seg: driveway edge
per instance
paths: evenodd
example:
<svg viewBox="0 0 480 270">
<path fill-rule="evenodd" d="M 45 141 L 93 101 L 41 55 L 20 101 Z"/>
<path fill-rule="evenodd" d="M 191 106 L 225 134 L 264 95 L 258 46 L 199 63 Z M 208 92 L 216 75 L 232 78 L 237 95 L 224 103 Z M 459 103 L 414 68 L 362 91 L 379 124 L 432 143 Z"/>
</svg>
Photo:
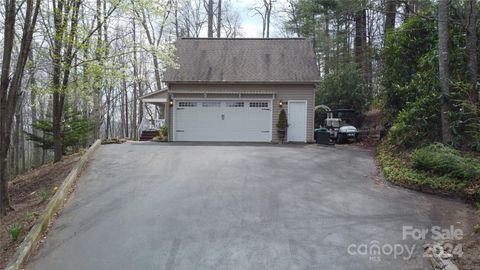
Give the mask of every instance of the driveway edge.
<svg viewBox="0 0 480 270">
<path fill-rule="evenodd" d="M 89 148 L 70 172 L 48 204 L 42 214 L 27 235 L 7 265 L 5 270 L 20 270 L 22 265 L 24 264 L 35 247 L 48 227 L 53 217 L 66 200 L 69 194 L 69 191 L 85 167 L 85 166 L 95 151 L 101 144 L 101 140 L 96 140 L 93 145 Z"/>
</svg>

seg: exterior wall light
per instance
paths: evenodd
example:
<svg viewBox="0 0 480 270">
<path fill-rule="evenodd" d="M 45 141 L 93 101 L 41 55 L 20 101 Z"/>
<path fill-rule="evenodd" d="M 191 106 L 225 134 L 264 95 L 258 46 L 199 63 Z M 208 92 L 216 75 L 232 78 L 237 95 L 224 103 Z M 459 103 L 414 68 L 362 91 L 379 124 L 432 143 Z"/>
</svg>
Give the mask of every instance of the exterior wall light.
<svg viewBox="0 0 480 270">
<path fill-rule="evenodd" d="M 173 100 L 170 100 L 169 102 L 170 106 L 173 106 Z"/>
<path fill-rule="evenodd" d="M 279 105 L 280 108 L 283 107 L 283 102 L 284 101 L 280 100 Z"/>
</svg>

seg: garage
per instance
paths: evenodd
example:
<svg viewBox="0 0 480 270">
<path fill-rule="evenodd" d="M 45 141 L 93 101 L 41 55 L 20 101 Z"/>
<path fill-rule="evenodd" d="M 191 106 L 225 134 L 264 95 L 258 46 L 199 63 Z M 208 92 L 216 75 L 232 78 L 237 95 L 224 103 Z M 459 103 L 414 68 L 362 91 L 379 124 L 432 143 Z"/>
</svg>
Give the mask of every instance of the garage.
<svg viewBox="0 0 480 270">
<path fill-rule="evenodd" d="M 174 124 L 173 128 L 175 141 L 217 141 L 234 142 L 238 141 L 245 142 L 268 142 L 272 141 L 272 104 L 271 100 L 249 100 L 238 99 L 234 100 L 174 100 L 173 119 Z"/>
<path fill-rule="evenodd" d="M 230 39 L 206 38 L 179 38 L 175 43 L 176 66 L 167 66 L 163 80 L 166 86 L 166 91 L 145 95 L 145 102 L 161 102 L 165 109 L 164 117 L 167 128 L 162 131 L 167 134 L 168 141 L 248 142 L 285 142 L 306 143 L 313 142 L 315 91 L 319 76 L 312 39 L 298 38 L 253 39 L 249 38 Z M 277 126 L 282 110 L 288 116 L 287 136 L 283 138 L 283 131 L 279 132 Z"/>
</svg>

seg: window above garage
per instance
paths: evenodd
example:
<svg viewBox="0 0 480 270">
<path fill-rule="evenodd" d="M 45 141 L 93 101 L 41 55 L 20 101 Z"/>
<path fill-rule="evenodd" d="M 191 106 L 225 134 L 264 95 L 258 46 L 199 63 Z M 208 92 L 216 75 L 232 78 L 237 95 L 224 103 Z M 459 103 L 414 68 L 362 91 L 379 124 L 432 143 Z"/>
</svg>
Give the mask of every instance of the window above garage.
<svg viewBox="0 0 480 270">
<path fill-rule="evenodd" d="M 268 102 L 250 102 L 249 105 L 249 107 L 262 108 L 268 108 L 269 104 Z"/>
<path fill-rule="evenodd" d="M 197 102 L 187 101 L 180 101 L 178 104 L 179 107 L 197 107 Z"/>
<path fill-rule="evenodd" d="M 231 102 L 226 102 L 226 107 L 244 107 L 244 102 L 240 102 L 235 101 Z"/>
</svg>

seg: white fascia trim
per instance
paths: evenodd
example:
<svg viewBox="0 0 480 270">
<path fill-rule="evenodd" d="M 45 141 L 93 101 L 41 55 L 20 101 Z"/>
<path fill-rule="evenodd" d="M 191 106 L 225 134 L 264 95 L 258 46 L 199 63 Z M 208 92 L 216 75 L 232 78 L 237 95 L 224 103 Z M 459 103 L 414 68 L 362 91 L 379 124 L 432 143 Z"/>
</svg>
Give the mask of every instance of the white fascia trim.
<svg viewBox="0 0 480 270">
<path fill-rule="evenodd" d="M 159 103 L 166 103 L 167 101 L 167 99 L 165 98 L 145 98 L 141 100 L 143 101 L 141 102 L 146 103 L 150 103 L 154 102 Z"/>
<path fill-rule="evenodd" d="M 192 98 L 187 97 L 183 98 L 177 98 L 174 100 L 183 100 L 200 101 L 219 100 L 221 101 L 230 100 L 240 101 L 245 100 L 249 101 L 252 100 L 273 100 L 275 99 L 271 97 L 269 98 L 231 98 L 232 97 L 226 98 Z"/>
</svg>

